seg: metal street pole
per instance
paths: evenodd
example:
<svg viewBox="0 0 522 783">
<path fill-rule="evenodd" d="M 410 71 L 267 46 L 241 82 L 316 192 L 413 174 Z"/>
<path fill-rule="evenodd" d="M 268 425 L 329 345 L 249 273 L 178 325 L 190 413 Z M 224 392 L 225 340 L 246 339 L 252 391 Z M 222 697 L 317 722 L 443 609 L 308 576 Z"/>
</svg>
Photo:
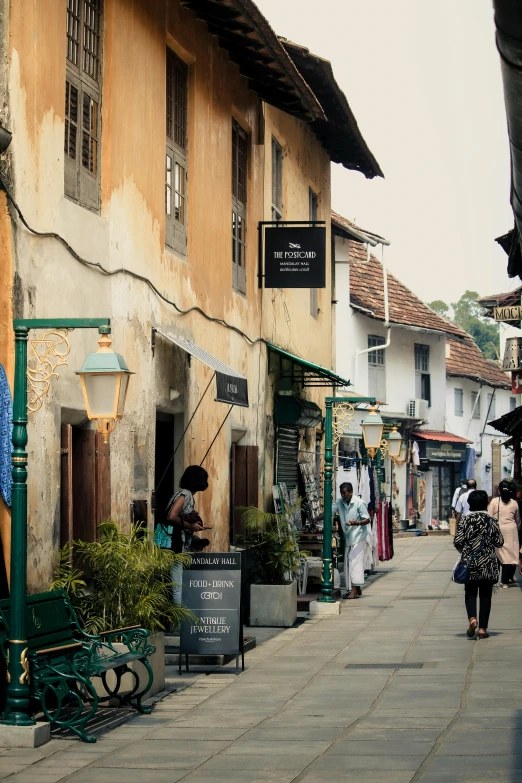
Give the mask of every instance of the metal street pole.
<svg viewBox="0 0 522 783">
<path fill-rule="evenodd" d="M 321 581 L 321 595 L 317 602 L 328 603 L 336 602 L 333 596 L 332 530 L 332 483 L 333 461 L 333 406 L 344 403 L 365 403 L 376 404 L 376 398 L 352 397 L 325 397 L 325 446 L 324 485 L 323 542 Z"/>
<path fill-rule="evenodd" d="M 15 338 L 15 370 L 13 404 L 12 501 L 11 524 L 11 574 L 7 678 L 8 682 L 5 717 L 0 723 L 18 726 L 34 725 L 35 721 L 32 713 L 29 688 L 30 678 L 26 629 L 27 625 L 26 611 L 27 597 L 27 441 L 27 351 L 28 333 L 31 328 L 58 329 L 97 328 L 101 331 L 110 331 L 110 318 L 98 319 L 16 319 L 13 323 Z"/>
</svg>

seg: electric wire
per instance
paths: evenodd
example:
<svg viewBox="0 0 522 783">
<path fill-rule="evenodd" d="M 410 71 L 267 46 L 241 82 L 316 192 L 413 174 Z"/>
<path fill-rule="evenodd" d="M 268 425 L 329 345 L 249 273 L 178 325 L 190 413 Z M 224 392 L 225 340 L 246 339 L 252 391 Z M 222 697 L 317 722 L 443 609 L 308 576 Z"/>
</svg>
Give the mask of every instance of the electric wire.
<svg viewBox="0 0 522 783">
<path fill-rule="evenodd" d="M 144 276 L 123 267 L 109 271 L 98 262 L 89 261 L 80 256 L 68 242 L 59 234 L 55 232 L 44 232 L 38 231 L 30 226 L 0 174 L 0 185 L 6 194 L 22 223 L 29 232 L 38 237 L 53 239 L 62 244 L 74 259 L 84 266 L 91 268 L 108 277 L 120 274 L 127 275 L 146 284 L 160 299 L 172 307 L 181 315 L 186 315 L 192 312 L 196 312 L 203 316 L 206 320 L 217 323 L 240 335 L 252 346 L 260 342 L 266 343 L 265 339 L 261 337 L 253 339 L 239 328 L 222 319 L 207 314 L 203 309 L 196 305 L 184 310 L 163 294 L 150 279 Z"/>
</svg>

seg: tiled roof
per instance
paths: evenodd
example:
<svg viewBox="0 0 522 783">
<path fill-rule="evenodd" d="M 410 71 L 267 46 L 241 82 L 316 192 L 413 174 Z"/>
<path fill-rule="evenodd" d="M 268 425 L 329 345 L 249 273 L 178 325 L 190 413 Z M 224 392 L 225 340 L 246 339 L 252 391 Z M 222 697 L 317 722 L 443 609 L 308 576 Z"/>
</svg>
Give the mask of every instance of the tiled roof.
<svg viewBox="0 0 522 783">
<path fill-rule="evenodd" d="M 449 347 L 449 355 L 446 360 L 446 371 L 449 376 L 468 378 L 494 387 L 505 388 L 511 388 L 510 378 L 500 368 L 495 362 L 486 358 L 472 339 L 468 337 L 465 341 L 459 341 L 450 338 L 448 343 Z"/>
<path fill-rule="evenodd" d="M 373 255 L 366 262 L 367 254 L 366 245 L 350 239 L 350 300 L 351 306 L 378 320 L 384 321 L 383 269 L 379 260 Z M 467 333 L 458 326 L 435 313 L 401 282 L 388 271 L 388 286 L 389 320 L 393 323 L 446 333 L 462 338 L 468 338 Z"/>
<path fill-rule="evenodd" d="M 448 432 L 442 431 L 435 431 L 424 430 L 420 431 L 412 431 L 412 436 L 426 440 L 432 440 L 447 443 L 471 443 L 472 441 Z"/>
<path fill-rule="evenodd" d="M 362 242 L 366 242 L 372 246 L 379 244 L 390 245 L 388 241 L 379 235 L 361 228 L 351 221 L 335 212 L 333 210 L 331 214 L 332 232 L 348 238 L 354 238 Z"/>
</svg>

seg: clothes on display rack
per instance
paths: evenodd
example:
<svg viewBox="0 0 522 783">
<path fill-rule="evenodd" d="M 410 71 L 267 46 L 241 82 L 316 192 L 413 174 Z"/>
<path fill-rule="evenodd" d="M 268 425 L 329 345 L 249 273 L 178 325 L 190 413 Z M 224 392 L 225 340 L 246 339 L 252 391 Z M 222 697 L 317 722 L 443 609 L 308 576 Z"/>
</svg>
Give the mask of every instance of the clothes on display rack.
<svg viewBox="0 0 522 783">
<path fill-rule="evenodd" d="M 414 440 L 412 447 L 412 462 L 415 467 L 418 467 L 420 464 L 419 448 L 418 443 Z"/>
<path fill-rule="evenodd" d="M 363 465 L 360 472 L 359 484 L 358 489 L 358 493 L 362 500 L 368 505 L 371 501 L 370 484 L 369 467 Z"/>
<path fill-rule="evenodd" d="M 385 501 L 379 503 L 376 516 L 377 524 L 378 548 L 378 554 L 380 562 L 385 562 L 389 560 L 393 557 L 393 529 L 391 509 L 391 505 Z"/>
</svg>

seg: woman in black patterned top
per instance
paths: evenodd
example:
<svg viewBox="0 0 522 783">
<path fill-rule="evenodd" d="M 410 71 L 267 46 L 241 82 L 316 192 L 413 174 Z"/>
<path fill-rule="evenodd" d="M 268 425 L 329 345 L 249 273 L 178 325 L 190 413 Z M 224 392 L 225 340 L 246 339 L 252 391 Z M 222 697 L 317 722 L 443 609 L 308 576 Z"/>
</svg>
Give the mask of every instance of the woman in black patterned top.
<svg viewBox="0 0 522 783">
<path fill-rule="evenodd" d="M 470 513 L 459 520 L 453 546 L 461 553 L 461 561 L 469 567 L 469 579 L 465 586 L 465 603 L 469 621 L 468 638 L 474 638 L 478 628 L 478 638 L 483 639 L 488 637 L 487 629 L 491 607 L 491 599 L 494 584 L 498 581 L 499 569 L 496 548 L 502 547 L 504 542 L 497 520 L 490 517 L 486 510 L 488 505 L 488 496 L 485 491 L 475 490 L 468 495 Z M 480 598 L 479 618 L 477 623 L 477 593 Z"/>
</svg>

